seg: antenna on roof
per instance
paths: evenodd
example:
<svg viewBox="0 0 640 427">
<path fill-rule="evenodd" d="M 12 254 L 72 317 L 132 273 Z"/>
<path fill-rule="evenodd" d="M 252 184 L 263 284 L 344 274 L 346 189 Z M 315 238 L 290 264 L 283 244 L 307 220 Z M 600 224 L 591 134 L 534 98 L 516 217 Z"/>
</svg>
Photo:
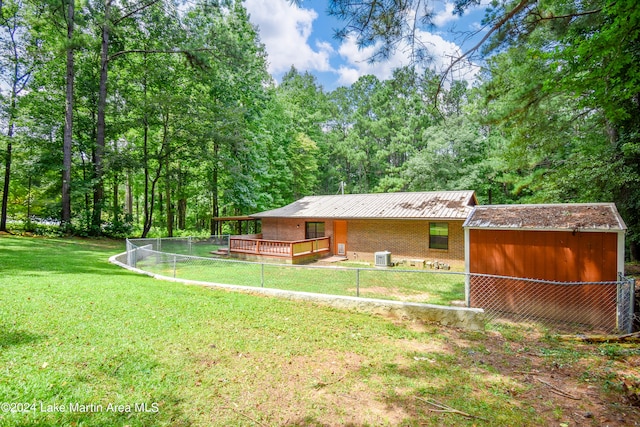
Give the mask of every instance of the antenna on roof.
<svg viewBox="0 0 640 427">
<path fill-rule="evenodd" d="M 339 188 L 338 193 L 342 193 L 340 194 L 344 195 L 344 189 L 346 184 L 343 180 L 342 182 L 341 180 Z"/>
</svg>

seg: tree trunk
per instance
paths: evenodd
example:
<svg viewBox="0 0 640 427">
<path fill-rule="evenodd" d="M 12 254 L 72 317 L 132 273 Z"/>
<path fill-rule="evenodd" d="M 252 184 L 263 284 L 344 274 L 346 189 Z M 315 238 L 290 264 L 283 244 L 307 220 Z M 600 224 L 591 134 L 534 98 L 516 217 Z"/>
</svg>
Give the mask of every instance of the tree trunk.
<svg viewBox="0 0 640 427">
<path fill-rule="evenodd" d="M 630 241 L 629 246 L 630 244 L 630 261 L 634 262 L 640 260 L 640 245 L 634 241 Z"/>
<path fill-rule="evenodd" d="M 101 61 L 98 106 L 97 131 L 94 161 L 94 193 L 93 204 L 92 231 L 95 235 L 101 235 L 101 221 L 102 207 L 104 199 L 103 164 L 103 156 L 105 144 L 105 126 L 106 104 L 107 89 L 108 67 L 108 59 L 110 28 L 110 16 L 111 0 L 106 0 L 104 22 L 102 26 Z"/>
<path fill-rule="evenodd" d="M 212 178 L 212 214 L 211 225 L 210 229 L 211 235 L 217 235 L 221 234 L 220 226 L 219 222 L 215 218 L 219 217 L 219 211 L 218 188 L 218 161 L 219 147 L 218 143 L 214 140 L 214 153 L 213 160 L 214 164 Z"/>
<path fill-rule="evenodd" d="M 32 182 L 32 176 L 30 175 L 29 174 L 28 183 L 27 205 L 27 222 L 29 222 L 31 217 L 31 202 Z"/>
<path fill-rule="evenodd" d="M 153 179 L 150 175 L 148 160 L 149 160 L 148 151 L 148 122 L 146 116 L 144 121 L 145 125 L 143 146 L 145 182 L 144 207 L 145 221 L 144 223 L 142 237 L 146 237 L 152 225 L 153 211 L 155 204 L 155 195 L 156 185 L 161 176 L 164 159 L 168 157 L 169 147 L 168 139 L 169 125 L 169 114 L 165 114 L 164 118 L 162 144 L 157 156 L 158 160 L 158 166 L 155 170 Z M 159 190 L 160 206 L 161 210 L 160 214 L 162 217 L 162 194 Z M 151 183 L 151 187 L 149 189 L 149 183 Z M 149 201 L 149 194 L 151 198 Z"/>
<path fill-rule="evenodd" d="M 62 185 L 62 198 L 61 229 L 65 231 L 69 230 L 71 219 L 71 178 L 72 156 L 72 139 L 74 95 L 74 52 L 72 42 L 74 30 L 74 24 L 75 0 L 68 0 L 67 27 L 67 41 L 68 45 L 66 51 L 67 56 L 66 71 L 66 92 L 65 115 L 65 122 L 63 142 L 63 162 Z"/>
<path fill-rule="evenodd" d="M 85 188 L 84 195 L 84 211 L 83 216 L 85 224 L 86 229 L 90 229 L 91 214 L 90 207 L 90 200 L 89 193 Z M 81 156 L 82 162 L 82 166 L 83 182 L 86 183 L 88 179 L 87 175 L 88 175 L 87 171 L 88 167 L 85 161 L 85 155 Z M 85 183 L 83 187 L 87 188 Z"/>
<path fill-rule="evenodd" d="M 177 204 L 176 214 L 177 220 L 177 228 L 180 230 L 185 230 L 186 220 L 186 211 L 187 201 L 184 195 L 183 191 L 183 187 L 184 175 L 178 161 L 177 165 L 176 176 L 177 176 L 176 187 L 176 192 L 175 194 L 178 199 Z"/>
<path fill-rule="evenodd" d="M 7 144 L 5 163 L 5 168 L 3 190 L 2 205 L 0 215 L 0 231 L 8 231 L 6 227 L 7 221 L 8 200 L 10 184 L 12 160 L 12 140 L 15 128 L 15 115 L 17 92 L 17 78 L 18 70 L 16 65 L 14 72 L 14 82 L 12 87 L 9 116 L 8 121 Z"/>
<path fill-rule="evenodd" d="M 114 225 L 119 225 L 120 223 L 119 195 L 119 180 L 118 173 L 114 171 L 113 182 L 113 221 Z"/>
<path fill-rule="evenodd" d="M 187 229 L 186 228 L 186 217 L 187 203 L 187 199 L 185 198 L 180 198 L 178 201 L 177 211 L 178 217 L 178 229 L 183 230 Z"/>
<path fill-rule="evenodd" d="M 171 191 L 171 185 L 169 173 L 170 173 L 169 166 L 167 163 L 165 179 L 165 195 L 166 211 L 166 215 L 167 237 L 173 237 L 174 219 L 174 214 L 172 206 Z"/>
<path fill-rule="evenodd" d="M 16 48 L 15 31 L 14 27 L 10 32 L 12 44 L 14 48 L 13 51 L 16 55 L 11 59 L 13 60 L 12 81 L 10 97 L 10 102 L 7 127 L 7 147 L 5 157 L 5 168 L 3 188 L 2 205 L 0 209 L 0 231 L 7 232 L 7 216 L 12 160 L 12 141 L 14 133 L 17 102 L 17 97 L 19 92 L 18 85 L 20 77 L 19 59 Z"/>
<path fill-rule="evenodd" d="M 153 207 L 155 203 L 155 192 L 156 186 L 159 176 L 151 181 L 149 206 L 145 204 L 144 211 L 145 209 L 145 223 L 143 227 L 143 232 L 141 237 L 145 239 L 149 232 L 152 225 L 153 215 Z M 148 194 L 144 198 L 148 200 Z"/>
<path fill-rule="evenodd" d="M 133 218 L 133 195 L 131 179 L 131 171 L 127 171 L 126 192 L 125 199 L 126 197 L 125 204 L 125 213 L 129 218 Z"/>
<path fill-rule="evenodd" d="M 149 166 L 148 143 L 148 121 L 145 112 L 143 136 L 143 154 L 144 176 L 144 195 L 143 208 L 144 220 L 142 236 L 145 239 L 151 227 L 152 213 L 152 208 L 149 207 L 149 202 L 153 203 L 154 198 L 152 189 L 151 194 L 151 201 L 149 200 L 150 190 L 150 175 Z M 145 97 L 146 95 L 146 84 L 145 86 Z"/>
<path fill-rule="evenodd" d="M 11 136 L 9 136 L 8 139 L 6 152 L 5 157 L 5 165 L 4 180 L 3 189 L 2 204 L 0 218 L 0 231 L 6 232 L 8 199 L 9 190 L 10 182 L 11 168 L 12 156 L 12 149 Z M 11 125 L 8 133 L 12 133 Z"/>
</svg>

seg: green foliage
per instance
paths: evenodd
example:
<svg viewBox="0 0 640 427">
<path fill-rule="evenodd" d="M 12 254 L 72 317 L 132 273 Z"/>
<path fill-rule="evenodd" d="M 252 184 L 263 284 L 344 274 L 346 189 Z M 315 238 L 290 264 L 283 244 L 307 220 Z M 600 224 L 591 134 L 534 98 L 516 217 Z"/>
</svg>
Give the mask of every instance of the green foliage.
<svg viewBox="0 0 640 427">
<path fill-rule="evenodd" d="M 408 183 L 408 189 L 425 191 L 456 190 L 474 188 L 478 178 L 475 172 L 482 160 L 487 154 L 485 138 L 479 135 L 477 128 L 470 126 L 459 116 L 445 121 L 439 125 L 428 128 L 423 134 L 425 148 L 409 160 L 404 175 Z"/>
<path fill-rule="evenodd" d="M 7 162 L 9 141 L 14 145 L 7 209 L 11 218 L 46 217 L 59 218 L 64 114 L 64 52 L 72 44 L 75 57 L 75 97 L 71 195 L 75 233 L 106 232 L 113 235 L 221 231 L 215 217 L 251 213 L 284 205 L 308 194 L 320 194 L 467 189 L 475 189 L 481 203 L 556 202 L 615 202 L 629 227 L 628 238 L 635 258 L 640 238 L 640 62 L 638 46 L 640 13 L 632 0 L 612 2 L 598 0 L 527 2 L 497 2 L 488 9 L 486 20 L 493 33 L 484 48 L 490 56 L 480 81 L 472 87 L 462 80 L 440 86 L 440 76 L 411 66 L 400 68 L 387 81 L 364 75 L 352 85 L 326 93 L 311 74 L 292 68 L 276 86 L 266 72 L 266 52 L 240 1 L 207 2 L 176 7 L 172 0 L 153 1 L 125 20 L 129 2 L 111 3 L 106 135 L 102 175 L 97 175 L 96 149 L 101 37 L 106 11 L 103 0 L 76 3 L 75 34 L 69 42 L 65 36 L 64 1 L 16 1 L 4 2 L 2 79 L 11 81 L 10 21 L 16 16 L 22 38 L 17 63 L 33 72 L 14 106 L 4 88 L 0 96 L 5 121 L 13 112 L 14 133 L 2 135 L 2 159 Z M 345 27 L 359 30 L 361 44 L 381 42 L 381 56 L 412 34 L 404 13 L 418 3 L 331 1 L 329 10 L 346 19 Z M 456 14 L 477 2 L 457 1 Z M 92 218 L 97 206 L 101 211 L 101 227 Z M 94 191 L 100 181 L 106 189 L 102 197 Z"/>
<path fill-rule="evenodd" d="M 505 139 L 501 153 L 495 153 L 504 159 L 505 168 L 500 178 L 519 201 L 538 202 L 615 202 L 627 223 L 633 253 L 637 256 L 636 245 L 640 243 L 636 200 L 640 194 L 637 144 L 640 126 L 640 90 L 638 44 L 640 14 L 632 1 L 612 2 L 598 1 L 564 2 L 552 1 L 533 5 L 520 11 L 518 17 L 494 37 L 493 45 L 509 48 L 493 57 L 482 89 L 486 102 L 488 123 L 495 127 Z"/>
</svg>

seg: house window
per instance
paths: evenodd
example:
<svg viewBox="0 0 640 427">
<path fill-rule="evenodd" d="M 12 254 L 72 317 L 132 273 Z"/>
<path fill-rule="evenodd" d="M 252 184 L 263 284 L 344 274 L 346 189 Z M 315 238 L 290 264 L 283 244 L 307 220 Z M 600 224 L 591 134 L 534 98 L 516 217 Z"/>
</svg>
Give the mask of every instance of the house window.
<svg viewBox="0 0 640 427">
<path fill-rule="evenodd" d="M 429 249 L 441 249 L 448 250 L 448 223 L 430 223 L 429 238 Z"/>
<path fill-rule="evenodd" d="M 307 222 L 305 232 L 305 239 L 313 239 L 318 238 L 325 237 L 325 222 Z"/>
</svg>

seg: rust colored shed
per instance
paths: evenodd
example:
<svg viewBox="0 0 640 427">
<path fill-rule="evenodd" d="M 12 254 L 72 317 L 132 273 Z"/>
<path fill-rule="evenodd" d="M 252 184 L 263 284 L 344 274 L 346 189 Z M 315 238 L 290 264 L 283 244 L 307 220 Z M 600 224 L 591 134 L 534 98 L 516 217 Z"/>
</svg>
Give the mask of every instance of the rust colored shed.
<svg viewBox="0 0 640 427">
<path fill-rule="evenodd" d="M 528 305 L 527 310 L 532 313 L 550 313 L 559 320 L 574 320 L 578 318 L 586 323 L 598 323 L 602 319 L 609 319 L 607 323 L 615 322 L 615 305 L 612 309 L 608 304 L 616 299 L 616 286 L 585 285 L 581 286 L 563 286 L 562 283 L 588 282 L 615 282 L 624 271 L 624 239 L 626 227 L 614 204 L 610 203 L 595 204 L 555 204 L 476 206 L 464 224 L 466 270 L 469 274 L 471 282 L 467 297 L 470 306 L 493 306 L 509 311 L 519 311 L 516 305 L 526 298 Z M 490 275 L 531 279 L 561 283 L 557 285 L 536 282 L 490 280 L 478 275 Z M 586 308 L 583 301 L 588 301 L 594 305 Z"/>
</svg>

